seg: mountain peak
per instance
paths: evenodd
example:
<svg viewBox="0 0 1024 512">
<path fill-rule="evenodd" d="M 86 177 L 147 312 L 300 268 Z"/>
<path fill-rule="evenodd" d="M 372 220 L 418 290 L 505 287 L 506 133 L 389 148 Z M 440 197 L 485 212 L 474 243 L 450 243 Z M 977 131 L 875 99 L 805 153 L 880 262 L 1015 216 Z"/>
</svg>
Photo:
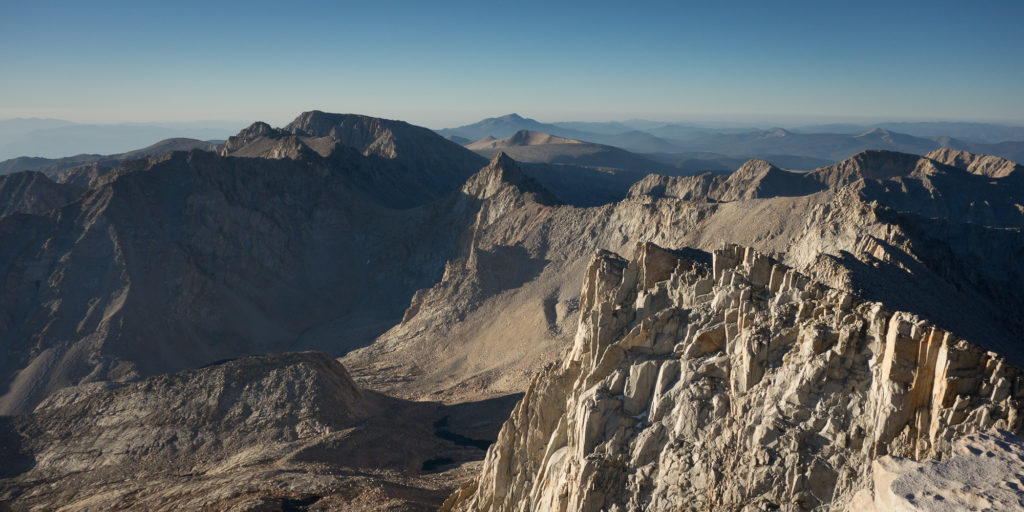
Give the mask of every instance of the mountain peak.
<svg viewBox="0 0 1024 512">
<path fill-rule="evenodd" d="M 508 143 L 518 145 L 528 145 L 534 134 L 539 132 L 533 132 L 529 130 L 524 129 L 518 131 L 510 137 L 506 139 Z"/>
<path fill-rule="evenodd" d="M 860 152 L 848 158 L 846 162 L 852 162 L 875 167 L 892 164 L 904 164 L 914 162 L 921 158 L 919 155 L 879 149 L 868 149 Z"/>
<path fill-rule="evenodd" d="M 310 127 L 337 124 L 338 119 L 334 117 L 340 114 L 329 114 L 319 110 L 313 110 L 300 113 L 288 126 L 289 130 L 294 132 L 296 128 L 305 127 Z"/>
<path fill-rule="evenodd" d="M 275 132 L 275 129 L 265 122 L 258 121 L 253 123 L 248 127 L 239 132 L 238 136 L 249 137 L 263 136 Z"/>
<path fill-rule="evenodd" d="M 819 185 L 809 181 L 803 173 L 793 172 L 784 170 L 762 159 L 750 159 L 728 177 L 723 184 L 719 199 L 726 200 L 733 200 L 811 194 L 823 188 Z"/>
<path fill-rule="evenodd" d="M 326 158 L 334 167 L 343 161 L 346 169 L 353 165 L 373 172 L 345 172 L 352 186 L 368 193 L 383 205 L 401 208 L 411 207 L 446 195 L 458 189 L 485 162 L 481 157 L 428 129 L 404 122 L 355 114 L 335 113 L 312 110 L 300 114 L 284 128 L 272 128 L 265 123 L 255 123 L 227 141 L 220 152 L 222 156 L 285 158 L 300 160 Z M 369 160 L 352 159 L 360 155 Z"/>
<path fill-rule="evenodd" d="M 515 161 L 503 151 L 499 151 L 491 160 L 488 167 L 502 172 L 503 173 L 514 173 L 521 174 L 521 171 Z"/>
<path fill-rule="evenodd" d="M 501 141 L 508 146 L 524 146 L 554 144 L 581 144 L 582 141 L 560 137 L 546 133 L 524 129 L 517 132 L 511 136 Z"/>
<path fill-rule="evenodd" d="M 542 123 L 532 119 L 524 117 L 516 113 L 512 113 L 504 115 L 486 118 L 476 123 L 453 128 L 444 129 L 437 132 L 443 135 L 456 135 L 478 141 L 489 135 L 498 138 L 506 138 L 523 129 L 547 132 L 558 129 L 557 126 Z"/>
<path fill-rule="evenodd" d="M 522 193 L 532 193 L 536 201 L 542 204 L 558 204 L 559 202 L 552 194 L 532 178 L 523 173 L 516 161 L 500 150 L 490 161 L 488 165 L 482 169 L 469 179 L 462 188 L 463 193 L 482 199 L 486 199 L 496 195 L 506 188 L 511 187 Z"/>
<path fill-rule="evenodd" d="M 811 175 L 831 188 L 837 188 L 862 179 L 884 180 L 911 175 L 917 168 L 922 156 L 885 150 L 865 150 L 835 164 L 812 171 Z"/>
<path fill-rule="evenodd" d="M 261 121 L 257 121 L 242 130 L 237 134 L 227 139 L 220 151 L 221 156 L 227 156 L 232 154 L 256 140 L 265 137 L 279 137 L 287 134 L 286 132 L 272 127 L 268 124 Z"/>
<path fill-rule="evenodd" d="M 81 189 L 72 185 L 56 183 L 41 172 L 33 171 L 21 171 L 0 176 L 0 217 L 13 213 L 42 214 L 70 203 L 77 199 L 81 193 Z"/>
<path fill-rule="evenodd" d="M 746 162 L 732 174 L 747 175 L 761 175 L 769 173 L 769 172 L 781 170 L 773 164 L 765 160 L 757 158 L 752 158 Z"/>
<path fill-rule="evenodd" d="M 967 171 L 973 174 L 995 178 L 1001 178 L 1010 176 L 1023 177 L 1024 173 L 1020 172 L 1022 166 L 1012 161 L 995 156 L 974 154 L 966 151 L 947 148 L 941 148 L 928 153 L 926 158 Z"/>
<path fill-rule="evenodd" d="M 283 130 L 299 135 L 318 137 L 328 136 L 343 139 L 352 132 L 361 132 L 362 137 L 356 137 L 360 139 L 372 136 L 374 139 L 390 129 L 394 129 L 399 122 L 355 114 L 330 113 L 314 110 L 302 113 L 286 126 Z M 353 147 L 360 147 L 363 140 L 359 140 Z"/>
</svg>

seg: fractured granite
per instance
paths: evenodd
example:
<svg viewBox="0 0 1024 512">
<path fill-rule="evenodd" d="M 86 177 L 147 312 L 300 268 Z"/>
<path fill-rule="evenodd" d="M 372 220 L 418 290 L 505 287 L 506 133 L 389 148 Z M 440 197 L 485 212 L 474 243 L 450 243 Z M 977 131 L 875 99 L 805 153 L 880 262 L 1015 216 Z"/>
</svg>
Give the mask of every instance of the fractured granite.
<svg viewBox="0 0 1024 512">
<path fill-rule="evenodd" d="M 589 266 L 582 292 L 579 325 L 574 343 L 559 363 L 538 374 L 489 451 L 481 475 L 451 496 L 442 510 L 549 511 L 843 509 L 860 490 L 872 487 L 873 467 L 895 457 L 911 460 L 947 459 L 955 452 L 954 439 L 994 428 L 1020 434 L 1024 376 L 1000 357 L 910 314 L 895 311 L 829 287 L 748 248 L 730 245 L 714 252 L 710 268 L 648 243 L 639 245 L 631 262 L 602 251 Z"/>
</svg>

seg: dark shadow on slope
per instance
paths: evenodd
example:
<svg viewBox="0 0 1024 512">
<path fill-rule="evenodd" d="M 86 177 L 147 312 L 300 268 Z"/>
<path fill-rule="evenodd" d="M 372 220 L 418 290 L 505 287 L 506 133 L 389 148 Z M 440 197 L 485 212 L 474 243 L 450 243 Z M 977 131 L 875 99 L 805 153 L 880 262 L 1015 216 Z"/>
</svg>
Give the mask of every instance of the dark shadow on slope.
<svg viewBox="0 0 1024 512">
<path fill-rule="evenodd" d="M 681 259 L 698 263 L 711 268 L 713 261 L 712 253 L 695 248 L 685 247 L 680 249 L 665 249 L 669 252 Z"/>
<path fill-rule="evenodd" d="M 545 259 L 532 257 L 527 249 L 521 246 L 496 246 L 489 250 L 475 249 L 477 277 L 480 290 L 485 297 L 496 295 L 506 290 L 518 288 L 537 277 L 551 261 Z"/>
<path fill-rule="evenodd" d="M 17 431 L 14 424 L 15 417 L 9 416 L 0 416 L 0 479 L 15 477 L 31 469 L 35 464 L 34 458 L 23 451 L 22 442 L 22 437 Z"/>
<path fill-rule="evenodd" d="M 299 499 L 297 498 L 286 498 L 282 500 L 280 506 L 282 512 L 303 512 L 309 510 L 309 507 L 319 501 L 320 497 L 318 496 L 314 496 L 312 497 Z"/>
<path fill-rule="evenodd" d="M 455 465 L 476 460 L 483 460 L 488 447 L 495 442 L 502 426 L 524 393 L 517 393 L 495 398 L 452 405 L 442 406 L 439 411 L 443 416 L 433 423 L 435 437 L 451 444 L 437 452 L 436 457 L 424 460 L 420 468 L 422 472 L 434 472 L 446 470 Z"/>
<path fill-rule="evenodd" d="M 449 457 L 438 457 L 440 458 L 429 459 L 422 464 L 421 469 L 424 472 L 433 472 L 455 463 L 456 461 Z"/>
<path fill-rule="evenodd" d="M 458 446 L 468 446 L 478 448 L 485 451 L 494 441 L 493 439 L 474 439 L 451 431 L 446 428 L 449 420 L 451 416 L 446 416 L 440 420 L 434 422 L 435 432 L 435 436 L 453 443 Z"/>
<path fill-rule="evenodd" d="M 490 399 L 443 406 L 441 410 L 442 417 L 434 423 L 435 435 L 459 446 L 466 446 L 478 448 L 484 450 L 496 440 L 501 427 L 508 418 L 516 405 L 525 393 L 516 393 Z"/>
<path fill-rule="evenodd" d="M 891 261 L 862 262 L 845 251 L 835 260 L 849 270 L 854 291 L 865 299 L 882 302 L 887 309 L 906 311 L 922 316 L 938 326 L 985 348 L 998 352 L 1015 365 L 1024 364 L 1024 348 L 1019 341 L 1024 335 L 1024 279 L 1019 261 L 1024 260 L 1024 238 L 1019 230 L 992 229 L 981 226 L 922 218 L 888 211 L 892 218 L 887 220 L 900 226 L 909 238 L 913 252 L 920 260 L 915 259 L 879 240 L 878 244 L 887 248 Z"/>
<path fill-rule="evenodd" d="M 579 207 L 591 207 L 618 202 L 625 198 L 630 187 L 649 173 L 646 172 L 618 169 L 609 169 L 605 170 L 569 164 L 555 164 L 523 163 L 518 163 L 523 172 L 534 179 L 564 203 Z"/>
</svg>

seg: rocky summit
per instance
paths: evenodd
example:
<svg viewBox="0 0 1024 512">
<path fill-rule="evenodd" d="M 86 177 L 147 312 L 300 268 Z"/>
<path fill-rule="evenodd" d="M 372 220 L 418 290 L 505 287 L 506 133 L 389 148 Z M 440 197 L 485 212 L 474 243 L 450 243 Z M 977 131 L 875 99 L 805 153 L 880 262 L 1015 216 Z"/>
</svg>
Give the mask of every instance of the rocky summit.
<svg viewBox="0 0 1024 512">
<path fill-rule="evenodd" d="M 919 460 L 954 456 L 953 438 L 990 429 L 1021 433 L 1024 376 L 1006 360 L 912 315 L 833 289 L 748 248 L 729 246 L 713 253 L 711 266 L 652 244 L 642 244 L 629 261 L 611 253 L 600 253 L 589 265 L 581 294 L 579 325 L 573 346 L 555 363 L 535 377 L 489 452 L 480 476 L 454 493 L 442 510 L 596 511 L 601 510 L 771 510 L 842 509 L 872 483 L 872 465 L 895 465 L 893 456 Z M 992 470 L 973 477 L 993 486 L 1004 476 Z M 1024 506 L 1019 492 L 999 497 L 1004 505 Z M 1020 464 L 1019 448 L 1003 457 Z M 883 502 L 891 490 L 875 487 Z M 958 452 L 975 449 L 957 440 Z M 913 488 L 920 482 L 893 482 Z"/>
<path fill-rule="evenodd" d="M 949 148 L 919 155 L 874 149 L 809 171 L 790 171 L 769 156 L 748 161 L 729 174 L 650 174 L 647 162 L 628 170 L 613 150 L 585 151 L 586 160 L 517 162 L 531 151 L 575 151 L 595 146 L 531 131 L 484 143 L 487 158 L 421 127 L 366 116 L 309 111 L 282 128 L 256 122 L 221 144 L 175 139 L 131 153 L 34 162 L 42 168 L 0 175 L 0 462 L 0 510 L 689 510 L 1019 510 L 1021 405 L 1024 395 L 1024 184 L 1018 163 Z M 772 130 L 765 140 L 797 139 L 793 132 Z M 895 133 L 871 132 L 863 140 L 898 139 Z"/>
<path fill-rule="evenodd" d="M 485 163 L 484 159 L 427 129 L 401 122 L 351 114 L 331 114 L 312 110 L 302 114 L 284 128 L 273 128 L 265 123 L 257 122 L 228 139 L 219 152 L 223 156 L 278 159 L 309 160 L 327 159 L 328 165 L 348 167 L 345 180 L 374 201 L 388 207 L 409 208 L 438 199 L 459 185 Z"/>
</svg>

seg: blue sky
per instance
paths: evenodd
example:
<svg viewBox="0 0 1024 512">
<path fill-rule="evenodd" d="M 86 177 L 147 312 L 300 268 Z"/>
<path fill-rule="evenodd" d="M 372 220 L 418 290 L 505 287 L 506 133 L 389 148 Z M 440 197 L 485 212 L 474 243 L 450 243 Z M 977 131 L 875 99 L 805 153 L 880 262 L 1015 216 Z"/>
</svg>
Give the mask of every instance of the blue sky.
<svg viewBox="0 0 1024 512">
<path fill-rule="evenodd" d="M 1024 5 L 1023 1 L 839 2 L 764 1 L 638 2 L 420 2 L 393 1 L 329 2 L 67 2 L 0 0 L 0 117 L 53 117 L 85 122 L 226 120 L 286 122 L 305 109 L 353 112 L 400 119 L 437 128 L 515 112 L 545 121 L 627 119 L 810 122 L 857 120 L 993 120 L 1024 124 Z"/>
</svg>

